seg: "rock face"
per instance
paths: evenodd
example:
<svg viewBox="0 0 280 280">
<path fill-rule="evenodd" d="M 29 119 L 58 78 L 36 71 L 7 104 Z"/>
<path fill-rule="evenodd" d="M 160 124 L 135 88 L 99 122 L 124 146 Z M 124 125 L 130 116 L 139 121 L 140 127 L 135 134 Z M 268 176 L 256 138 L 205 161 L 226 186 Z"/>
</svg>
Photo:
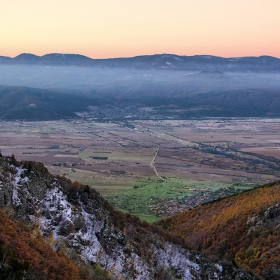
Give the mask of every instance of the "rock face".
<svg viewBox="0 0 280 280">
<path fill-rule="evenodd" d="M 255 231 L 257 227 L 267 227 L 272 224 L 279 228 L 280 226 L 280 203 L 277 203 L 277 204 L 270 206 L 262 215 L 252 216 L 254 217 L 249 217 L 247 221 L 247 225 L 250 226 L 249 231 Z"/>
<path fill-rule="evenodd" d="M 150 225 L 128 214 L 123 214 L 115 210 L 95 191 L 76 182 L 72 182 L 64 177 L 52 176 L 42 164 L 31 162 L 18 162 L 14 159 L 9 157 L 0 157 L 0 207 L 6 209 L 15 219 L 19 219 L 27 223 L 36 223 L 39 227 L 42 234 L 54 239 L 53 250 L 62 249 L 72 258 L 78 261 L 85 261 L 89 266 L 98 264 L 111 274 L 114 279 L 221 279 L 256 279 L 249 274 L 233 268 L 227 264 L 214 262 L 197 252 L 189 251 L 177 237 L 172 236 L 159 227 Z"/>
</svg>

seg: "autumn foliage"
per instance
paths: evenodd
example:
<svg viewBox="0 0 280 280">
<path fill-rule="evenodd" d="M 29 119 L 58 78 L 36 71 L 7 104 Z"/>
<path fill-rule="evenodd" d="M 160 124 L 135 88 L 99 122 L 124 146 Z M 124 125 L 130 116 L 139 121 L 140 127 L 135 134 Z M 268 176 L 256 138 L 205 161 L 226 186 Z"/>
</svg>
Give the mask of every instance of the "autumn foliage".
<svg viewBox="0 0 280 280">
<path fill-rule="evenodd" d="M 0 279 L 34 279 L 63 280 L 92 279 L 86 270 L 78 266 L 68 258 L 64 256 L 62 252 L 54 252 L 41 235 L 36 227 L 29 227 L 21 222 L 16 222 L 9 218 L 9 217 L 4 210 L 0 210 Z"/>
<path fill-rule="evenodd" d="M 178 234 L 185 239 L 191 248 L 205 252 L 213 258 L 225 259 L 242 268 L 251 271 L 262 279 L 280 279 L 280 205 L 280 182 L 268 185 L 219 201 L 198 207 L 178 215 L 174 217 L 163 220 L 160 224 L 170 232 Z"/>
</svg>

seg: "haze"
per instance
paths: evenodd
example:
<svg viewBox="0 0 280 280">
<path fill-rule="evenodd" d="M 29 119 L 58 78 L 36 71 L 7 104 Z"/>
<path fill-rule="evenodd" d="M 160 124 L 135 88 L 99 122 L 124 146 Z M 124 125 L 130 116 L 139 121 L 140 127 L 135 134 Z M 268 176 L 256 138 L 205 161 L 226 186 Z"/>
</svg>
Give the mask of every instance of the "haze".
<svg viewBox="0 0 280 280">
<path fill-rule="evenodd" d="M 181 55 L 207 54 L 228 57 L 270 55 L 280 58 L 280 42 L 279 35 L 280 19 L 279 15 L 280 7 L 280 2 L 276 0 L 265 1 L 261 0 L 240 0 L 230 1 L 212 0 L 208 1 L 202 0 L 177 0 L 173 1 L 159 0 L 149 1 L 145 0 L 137 1 L 120 0 L 116 1 L 95 1 L 91 0 L 71 1 L 62 0 L 58 1 L 10 0 L 2 3 L 0 13 L 1 22 L 0 37 L 0 54 L 13 57 L 25 52 L 40 55 L 56 52 L 61 53 L 79 53 L 93 58 L 126 57 L 143 54 L 166 53 L 173 53 Z"/>
</svg>

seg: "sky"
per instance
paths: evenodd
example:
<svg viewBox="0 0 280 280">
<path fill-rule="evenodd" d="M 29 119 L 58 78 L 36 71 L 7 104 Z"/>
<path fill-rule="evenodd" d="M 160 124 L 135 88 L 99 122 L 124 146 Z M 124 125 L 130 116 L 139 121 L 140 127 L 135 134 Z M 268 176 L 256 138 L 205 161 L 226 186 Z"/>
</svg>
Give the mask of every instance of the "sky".
<svg viewBox="0 0 280 280">
<path fill-rule="evenodd" d="M 139 55 L 143 55 L 167 53 L 182 55 L 213 55 L 225 57 L 255 56 L 266 55 L 280 57 L 280 0 L 154 0 L 23 0 L 1 1 L 0 10 L 0 55 L 14 57 L 22 53 L 32 53 L 41 56 L 48 53 L 71 53 L 80 54 L 95 58 L 129 57 Z"/>
</svg>

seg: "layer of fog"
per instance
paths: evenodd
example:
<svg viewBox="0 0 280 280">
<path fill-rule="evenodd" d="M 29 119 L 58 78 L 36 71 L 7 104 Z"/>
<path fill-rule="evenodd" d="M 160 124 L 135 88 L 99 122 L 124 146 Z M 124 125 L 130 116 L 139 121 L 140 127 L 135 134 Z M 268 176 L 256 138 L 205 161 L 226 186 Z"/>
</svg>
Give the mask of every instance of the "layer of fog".
<svg viewBox="0 0 280 280">
<path fill-rule="evenodd" d="M 53 89 L 83 94 L 109 96 L 113 94 L 115 98 L 127 98 L 136 97 L 140 94 L 143 97 L 147 95 L 167 97 L 184 96 L 200 93 L 206 93 L 228 91 L 242 89 L 267 89 L 280 90 L 280 73 L 252 73 L 209 71 L 202 71 L 166 70 L 117 68 L 69 67 L 34 66 L 14 65 L 0 65 L 0 85 L 15 86 L 23 86 L 49 89 Z"/>
</svg>

